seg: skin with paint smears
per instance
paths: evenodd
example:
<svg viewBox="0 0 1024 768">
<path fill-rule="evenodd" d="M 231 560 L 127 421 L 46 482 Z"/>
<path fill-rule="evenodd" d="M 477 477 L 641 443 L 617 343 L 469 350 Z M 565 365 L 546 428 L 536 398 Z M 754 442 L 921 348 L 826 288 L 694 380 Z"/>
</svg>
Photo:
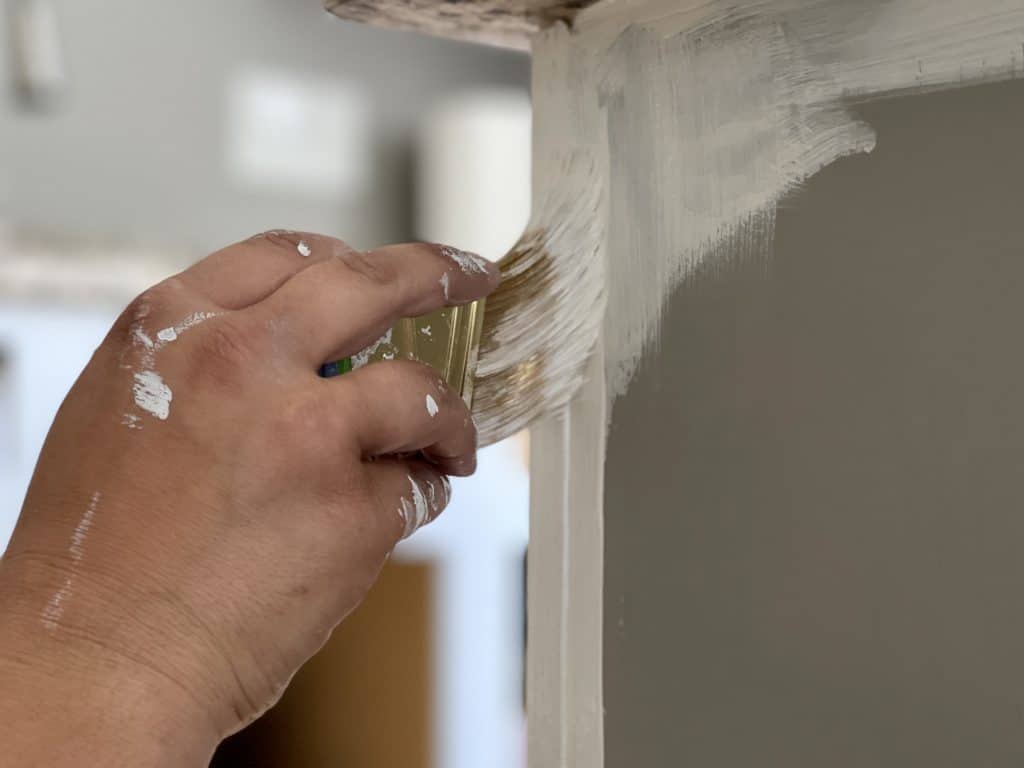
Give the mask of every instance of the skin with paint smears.
<svg viewBox="0 0 1024 768">
<path fill-rule="evenodd" d="M 13 538 L 0 561 L 0 734 L 5 766 L 78 766 L 84 753 L 97 765 L 206 766 L 218 741 L 271 707 L 294 674 L 365 595 L 396 542 L 438 516 L 451 497 L 447 475 L 466 475 L 475 470 L 476 432 L 463 401 L 428 367 L 408 360 L 381 361 L 328 380 L 316 375 L 321 362 L 359 354 L 398 319 L 483 298 L 501 279 L 493 266 L 442 246 L 411 243 L 360 253 L 337 240 L 308 233 L 272 232 L 226 248 L 141 295 L 122 314 L 67 397 L 47 438 Z"/>
</svg>

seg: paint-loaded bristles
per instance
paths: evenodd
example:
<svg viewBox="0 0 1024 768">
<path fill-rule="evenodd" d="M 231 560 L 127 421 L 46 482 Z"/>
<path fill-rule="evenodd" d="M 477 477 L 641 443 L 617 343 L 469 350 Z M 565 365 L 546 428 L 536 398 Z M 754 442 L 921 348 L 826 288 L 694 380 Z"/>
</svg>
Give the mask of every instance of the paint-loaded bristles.
<svg viewBox="0 0 1024 768">
<path fill-rule="evenodd" d="M 575 177 L 574 183 L 554 185 L 559 196 L 535 201 L 534 210 L 543 212 L 543 221 L 538 215 L 513 249 L 499 263 L 504 278 L 501 286 L 487 299 L 474 394 L 473 411 L 482 446 L 508 437 L 538 418 L 555 413 L 571 400 L 581 384 L 584 366 L 593 349 L 603 321 L 605 302 L 604 265 L 601 256 L 602 234 L 600 223 L 601 186 L 592 160 L 577 156 L 565 159 L 562 178 Z"/>
</svg>

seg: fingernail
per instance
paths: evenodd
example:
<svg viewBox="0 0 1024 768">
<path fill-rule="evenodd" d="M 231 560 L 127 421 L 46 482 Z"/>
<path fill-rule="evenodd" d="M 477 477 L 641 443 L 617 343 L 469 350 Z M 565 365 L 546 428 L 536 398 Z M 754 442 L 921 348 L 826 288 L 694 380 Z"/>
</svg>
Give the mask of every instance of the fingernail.
<svg viewBox="0 0 1024 768">
<path fill-rule="evenodd" d="M 441 244 L 436 245 L 442 256 L 452 261 L 462 273 L 470 276 L 477 275 L 482 275 L 486 276 L 496 283 L 501 279 L 500 271 L 496 264 L 478 254 Z"/>
</svg>

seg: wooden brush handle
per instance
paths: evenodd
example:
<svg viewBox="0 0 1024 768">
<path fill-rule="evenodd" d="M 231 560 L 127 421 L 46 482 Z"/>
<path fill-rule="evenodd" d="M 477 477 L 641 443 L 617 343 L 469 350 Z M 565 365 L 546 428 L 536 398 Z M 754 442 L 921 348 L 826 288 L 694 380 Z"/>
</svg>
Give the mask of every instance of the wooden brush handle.
<svg viewBox="0 0 1024 768">
<path fill-rule="evenodd" d="M 380 26 L 423 31 L 435 35 L 479 42 L 505 47 L 528 49 L 530 36 L 538 30 L 558 21 L 570 22 L 577 12 L 591 4 L 595 0 L 324 0 L 326 9 L 339 17 Z"/>
</svg>

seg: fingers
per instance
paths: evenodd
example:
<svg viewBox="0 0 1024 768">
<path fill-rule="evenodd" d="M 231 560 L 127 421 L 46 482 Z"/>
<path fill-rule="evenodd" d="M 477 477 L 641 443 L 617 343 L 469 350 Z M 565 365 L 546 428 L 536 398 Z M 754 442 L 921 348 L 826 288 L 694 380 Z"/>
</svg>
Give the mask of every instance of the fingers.
<svg viewBox="0 0 1024 768">
<path fill-rule="evenodd" d="M 343 241 L 321 235 L 283 230 L 271 230 L 226 247 L 208 256 L 180 274 L 179 279 L 191 289 L 203 295 L 221 307 L 228 309 L 241 309 L 256 303 L 267 297 L 294 275 L 312 264 L 354 250 Z"/>
<path fill-rule="evenodd" d="M 288 336 L 287 347 L 295 350 L 297 358 L 304 366 L 314 369 L 327 360 L 357 353 L 377 339 L 399 318 L 422 315 L 447 305 L 465 303 L 484 297 L 497 286 L 501 276 L 497 267 L 481 257 L 444 246 L 428 244 L 403 244 L 383 247 L 366 253 L 354 251 L 339 252 L 296 273 L 268 297 L 245 311 L 264 325 L 273 325 Z"/>
<path fill-rule="evenodd" d="M 458 395 L 441 381 L 434 370 L 420 363 L 396 360 L 375 363 L 333 379 L 323 380 L 322 384 L 339 402 L 338 411 L 346 414 L 346 428 L 355 439 L 363 456 L 370 457 L 422 451 L 424 458 L 447 474 L 462 476 L 472 474 L 476 467 L 476 429 L 465 404 Z"/>
<path fill-rule="evenodd" d="M 367 466 L 367 471 L 376 496 L 383 506 L 385 513 L 394 512 L 395 541 L 406 538 L 422 526 L 434 520 L 450 502 L 451 488 L 448 478 L 435 467 L 423 461 L 411 460 L 387 459 L 377 461 Z"/>
</svg>

